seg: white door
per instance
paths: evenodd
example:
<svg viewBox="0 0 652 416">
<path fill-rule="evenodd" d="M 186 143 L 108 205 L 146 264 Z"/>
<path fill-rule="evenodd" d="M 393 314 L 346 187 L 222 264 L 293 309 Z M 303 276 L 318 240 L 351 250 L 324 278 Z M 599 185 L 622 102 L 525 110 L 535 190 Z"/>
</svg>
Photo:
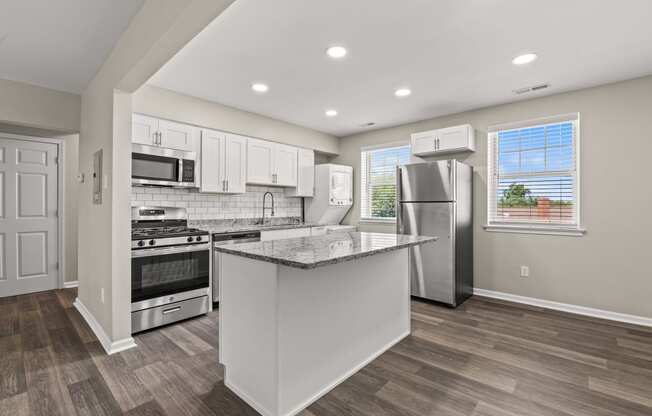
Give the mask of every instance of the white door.
<svg viewBox="0 0 652 416">
<path fill-rule="evenodd" d="M 159 145 L 163 147 L 168 148 L 185 151 L 194 151 L 194 139 L 196 128 L 192 126 L 160 119 L 159 123 L 160 141 Z"/>
<path fill-rule="evenodd" d="M 248 139 L 247 144 L 247 182 L 257 184 L 265 184 L 263 185 L 273 184 L 273 177 L 275 173 L 274 159 L 275 155 L 275 144 L 271 142 L 255 139 Z"/>
<path fill-rule="evenodd" d="M 275 184 L 283 186 L 289 186 L 296 187 L 297 183 L 298 148 L 291 146 L 276 144 L 275 160 L 276 170 Z"/>
<path fill-rule="evenodd" d="M 437 149 L 439 151 L 447 151 L 459 149 L 464 149 L 469 147 L 469 126 L 465 125 L 462 125 L 438 130 L 439 145 Z"/>
<path fill-rule="evenodd" d="M 224 180 L 224 133 L 205 129 L 202 131 L 201 144 L 201 177 L 200 192 L 221 193 L 226 191 L 226 184 Z"/>
<path fill-rule="evenodd" d="M 158 132 L 158 119 L 138 114 L 132 114 L 132 142 L 140 144 L 151 145 L 158 145 L 158 140 L 157 134 Z"/>
<path fill-rule="evenodd" d="M 32 141 L 8 139 L 0 136 L 0 297 L 54 289 L 58 286 L 58 235 L 57 206 L 58 200 L 57 145 Z"/>
<path fill-rule="evenodd" d="M 227 192 L 232 193 L 243 193 L 246 191 L 247 163 L 247 140 L 245 137 L 232 134 L 227 134 L 225 140 L 225 175 Z"/>
</svg>

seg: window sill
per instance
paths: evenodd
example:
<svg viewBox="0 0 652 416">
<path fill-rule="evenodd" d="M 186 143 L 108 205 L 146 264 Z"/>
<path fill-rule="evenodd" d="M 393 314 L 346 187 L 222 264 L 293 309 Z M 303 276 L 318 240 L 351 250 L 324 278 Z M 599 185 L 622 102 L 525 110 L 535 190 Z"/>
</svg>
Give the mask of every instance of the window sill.
<svg viewBox="0 0 652 416">
<path fill-rule="evenodd" d="M 586 230 L 582 228 L 574 228 L 538 226 L 508 225 L 484 225 L 485 231 L 492 232 L 514 233 L 527 234 L 552 235 L 569 236 L 581 237 L 586 234 Z"/>
<path fill-rule="evenodd" d="M 387 224 L 389 225 L 396 224 L 396 219 L 392 219 L 372 218 L 361 218 L 358 223 L 365 224 Z"/>
</svg>

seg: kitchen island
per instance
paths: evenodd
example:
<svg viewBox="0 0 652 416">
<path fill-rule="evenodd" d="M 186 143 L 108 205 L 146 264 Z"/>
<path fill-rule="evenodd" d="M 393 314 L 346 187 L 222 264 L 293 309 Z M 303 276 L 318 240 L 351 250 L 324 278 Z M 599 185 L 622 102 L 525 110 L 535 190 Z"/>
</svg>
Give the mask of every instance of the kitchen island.
<svg viewBox="0 0 652 416">
<path fill-rule="evenodd" d="M 379 233 L 351 232 L 326 235 L 215 247 L 220 253 L 220 288 L 219 341 L 220 361 L 225 367 L 225 385 L 264 416 L 295 415 L 410 333 L 409 254 L 407 248 L 436 241 L 435 237 L 415 236 Z"/>
</svg>

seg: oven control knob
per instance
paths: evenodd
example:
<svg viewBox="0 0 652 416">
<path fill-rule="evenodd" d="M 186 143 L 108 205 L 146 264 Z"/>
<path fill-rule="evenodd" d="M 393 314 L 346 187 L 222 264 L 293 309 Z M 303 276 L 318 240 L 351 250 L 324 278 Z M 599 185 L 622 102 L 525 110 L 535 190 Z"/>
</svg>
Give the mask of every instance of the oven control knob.
<svg viewBox="0 0 652 416">
<path fill-rule="evenodd" d="M 153 239 L 149 241 L 149 245 L 151 246 L 155 245 L 155 239 L 154 241 Z"/>
<path fill-rule="evenodd" d="M 144 246 L 145 244 L 146 243 L 142 240 L 138 241 L 137 245 L 140 247 Z"/>
<path fill-rule="evenodd" d="M 201 236 L 197 236 L 196 239 L 197 242 L 202 241 L 202 237 Z"/>
<path fill-rule="evenodd" d="M 192 242 L 193 240 L 193 238 L 192 237 L 188 237 L 187 240 L 187 242 Z"/>
</svg>

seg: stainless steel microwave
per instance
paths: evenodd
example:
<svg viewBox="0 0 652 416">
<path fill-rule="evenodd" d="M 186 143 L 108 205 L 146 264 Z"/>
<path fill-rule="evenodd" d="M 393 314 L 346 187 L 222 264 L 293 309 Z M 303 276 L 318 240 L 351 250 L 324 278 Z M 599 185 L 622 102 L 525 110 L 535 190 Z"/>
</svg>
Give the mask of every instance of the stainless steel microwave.
<svg viewBox="0 0 652 416">
<path fill-rule="evenodd" d="M 145 145 L 132 144 L 132 184 L 137 185 L 148 185 L 178 187 L 198 187 L 198 167 L 196 153 Z"/>
</svg>

